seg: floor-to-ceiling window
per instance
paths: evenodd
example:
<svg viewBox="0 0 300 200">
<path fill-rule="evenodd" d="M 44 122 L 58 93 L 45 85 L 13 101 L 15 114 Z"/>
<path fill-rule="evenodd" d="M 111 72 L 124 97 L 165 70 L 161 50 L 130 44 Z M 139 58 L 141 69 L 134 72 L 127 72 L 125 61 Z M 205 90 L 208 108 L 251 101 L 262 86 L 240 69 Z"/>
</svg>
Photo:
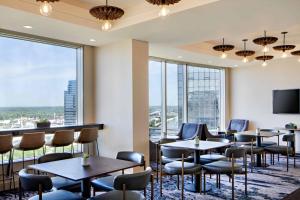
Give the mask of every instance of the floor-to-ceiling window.
<svg viewBox="0 0 300 200">
<path fill-rule="evenodd" d="M 224 123 L 224 102 L 225 96 L 224 87 L 225 83 L 224 76 L 224 69 L 212 66 L 198 65 L 190 65 L 186 63 L 171 61 L 156 59 L 150 59 L 149 64 L 149 108 L 150 112 L 149 115 L 150 137 L 159 137 L 163 133 L 170 135 L 177 134 L 182 123 L 186 122 L 197 123 L 206 123 L 209 129 L 215 129 L 222 126 Z"/>
<path fill-rule="evenodd" d="M 0 101 L 0 130 L 6 129 L 25 128 L 32 128 L 36 126 L 36 122 L 47 119 L 51 122 L 51 126 L 72 125 L 82 122 L 82 82 L 82 48 L 79 46 L 73 46 L 69 44 L 54 43 L 50 41 L 13 35 L 3 34 L 0 33 L 0 92 L 1 96 Z"/>
</svg>

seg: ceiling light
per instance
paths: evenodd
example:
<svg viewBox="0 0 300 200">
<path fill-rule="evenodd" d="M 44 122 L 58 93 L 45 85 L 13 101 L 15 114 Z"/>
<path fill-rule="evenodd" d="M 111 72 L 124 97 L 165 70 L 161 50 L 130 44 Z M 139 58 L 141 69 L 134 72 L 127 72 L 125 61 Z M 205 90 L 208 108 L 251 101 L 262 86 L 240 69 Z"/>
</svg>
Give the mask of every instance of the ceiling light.
<svg viewBox="0 0 300 200">
<path fill-rule="evenodd" d="M 50 16 L 53 10 L 52 5 L 49 3 L 55 2 L 60 0 L 35 0 L 38 2 L 42 2 L 42 4 L 40 6 L 40 13 L 44 16 Z"/>
<path fill-rule="evenodd" d="M 263 67 L 267 66 L 267 60 L 270 60 L 274 58 L 274 56 L 269 55 L 265 55 L 265 53 L 263 56 L 259 56 L 254 59 L 263 61 L 262 66 L 265 66 Z"/>
<path fill-rule="evenodd" d="M 216 51 L 220 51 L 222 52 L 221 57 L 223 59 L 225 59 L 227 56 L 226 51 L 229 51 L 235 48 L 234 47 L 233 45 L 225 44 L 224 39 L 223 37 L 222 43 L 221 45 L 217 45 L 212 48 Z"/>
<path fill-rule="evenodd" d="M 234 67 L 238 67 L 237 63 L 236 65 L 235 63 Z"/>
<path fill-rule="evenodd" d="M 262 64 L 263 68 L 264 67 L 268 65 L 266 61 L 265 60 Z"/>
<path fill-rule="evenodd" d="M 108 5 L 108 0 L 106 0 L 106 4 L 104 5 L 94 7 L 91 9 L 90 10 L 90 14 L 96 18 L 103 21 L 102 22 L 101 28 L 103 31 L 107 31 L 111 29 L 112 27 L 112 21 L 121 18 L 124 14 L 124 10 L 118 7 Z"/>
<path fill-rule="evenodd" d="M 176 58 L 182 59 L 183 57 L 184 56 L 179 56 Z"/>
<path fill-rule="evenodd" d="M 245 39 L 241 40 L 244 42 L 244 50 L 238 51 L 235 53 L 237 56 L 243 56 L 243 60 L 241 60 L 245 63 L 247 63 L 249 61 L 247 57 L 250 56 L 251 56 L 255 54 L 255 51 L 249 50 L 246 49 L 246 43 L 248 40 L 249 39 Z"/>
<path fill-rule="evenodd" d="M 299 57 L 298 62 L 300 62 L 300 58 Z"/>
<path fill-rule="evenodd" d="M 292 55 L 296 56 L 300 56 L 300 50 L 295 51 L 291 52 Z M 300 58 L 299 57 L 298 62 L 300 62 Z"/>
<path fill-rule="evenodd" d="M 287 57 L 287 55 L 286 51 L 294 49 L 297 46 L 293 45 L 286 45 L 286 37 L 285 37 L 288 32 L 284 32 L 280 33 L 283 34 L 283 43 L 282 45 L 274 46 L 273 49 L 278 51 L 282 51 L 282 56 L 280 57 L 285 58 Z"/>
<path fill-rule="evenodd" d="M 170 12 L 169 6 L 177 3 L 182 0 L 145 0 L 148 2 L 152 4 L 160 6 L 161 8 L 158 15 L 161 17 L 164 17 L 170 14 L 171 10 Z"/>
<path fill-rule="evenodd" d="M 24 25 L 26 26 L 22 26 L 27 29 L 32 29 L 33 27 L 28 25 Z"/>
<path fill-rule="evenodd" d="M 88 41 L 92 42 L 96 42 L 96 40 L 95 39 L 91 39 Z"/>
<path fill-rule="evenodd" d="M 263 46 L 262 52 L 267 53 L 265 52 L 269 52 L 269 48 L 266 46 L 274 43 L 279 39 L 277 37 L 269 36 L 266 35 L 266 31 L 264 31 L 264 36 L 262 37 L 257 38 L 253 40 L 254 43 L 259 45 Z"/>
</svg>

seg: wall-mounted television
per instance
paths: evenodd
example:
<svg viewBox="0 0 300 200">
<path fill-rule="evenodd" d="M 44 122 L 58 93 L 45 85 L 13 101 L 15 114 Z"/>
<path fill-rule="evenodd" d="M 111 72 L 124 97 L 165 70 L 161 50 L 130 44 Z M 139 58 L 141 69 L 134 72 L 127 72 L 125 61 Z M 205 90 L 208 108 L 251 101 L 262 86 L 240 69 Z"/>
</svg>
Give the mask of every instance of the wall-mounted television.
<svg viewBox="0 0 300 200">
<path fill-rule="evenodd" d="M 273 113 L 276 114 L 299 114 L 300 112 L 300 89 L 290 89 L 288 90 L 273 90 Z"/>
</svg>

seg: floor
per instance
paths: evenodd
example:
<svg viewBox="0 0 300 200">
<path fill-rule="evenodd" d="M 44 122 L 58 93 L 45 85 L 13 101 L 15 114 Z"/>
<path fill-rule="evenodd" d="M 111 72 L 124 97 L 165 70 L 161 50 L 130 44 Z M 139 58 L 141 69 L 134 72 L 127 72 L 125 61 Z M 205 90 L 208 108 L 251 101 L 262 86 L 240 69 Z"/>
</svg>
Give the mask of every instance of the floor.
<svg viewBox="0 0 300 200">
<path fill-rule="evenodd" d="M 248 196 L 245 196 L 244 191 L 244 176 L 237 176 L 235 184 L 235 198 L 241 200 L 245 199 L 266 200 L 279 200 L 285 197 L 300 187 L 300 162 L 298 157 L 297 164 L 299 168 L 293 168 L 293 165 L 291 163 L 290 171 L 286 173 L 285 163 L 285 159 L 281 159 L 281 162 L 271 166 L 267 168 L 263 168 L 255 169 L 253 173 L 248 173 Z M 212 190 L 205 195 L 196 194 L 185 191 L 185 200 L 212 200 L 231 199 L 231 184 L 228 180 L 228 177 L 224 175 L 221 178 L 221 189 L 215 188 L 215 179 L 213 175 L 212 179 L 207 178 L 208 184 L 212 186 Z M 164 177 L 163 190 L 163 196 L 159 198 L 159 184 L 155 183 L 155 200 L 165 200 L 180 199 L 180 192 L 176 186 L 177 177 Z M 13 194 L 7 193 L 5 194 L 0 194 L 0 200 L 16 200 Z M 192 182 L 189 176 L 185 178 L 186 183 Z M 22 199 L 29 199 L 27 198 L 33 194 L 26 193 L 27 197 Z M 149 187 L 148 198 L 146 199 L 150 199 L 150 189 Z"/>
</svg>

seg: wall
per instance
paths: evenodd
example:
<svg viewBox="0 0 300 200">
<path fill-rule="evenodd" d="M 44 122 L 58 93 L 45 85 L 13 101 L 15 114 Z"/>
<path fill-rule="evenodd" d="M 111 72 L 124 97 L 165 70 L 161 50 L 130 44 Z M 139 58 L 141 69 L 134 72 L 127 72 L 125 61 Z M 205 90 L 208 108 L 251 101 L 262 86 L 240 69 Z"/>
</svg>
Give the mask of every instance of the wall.
<svg viewBox="0 0 300 200">
<path fill-rule="evenodd" d="M 265 128 L 284 127 L 284 125 L 290 122 L 296 123 L 300 128 L 300 115 L 284 114 L 272 114 L 272 90 L 277 89 L 287 89 L 300 88 L 300 64 L 295 57 L 284 59 L 278 59 L 270 61 L 268 66 L 262 67 L 260 62 L 255 62 L 246 67 L 232 68 L 230 71 L 230 112 L 231 118 L 241 118 L 250 120 L 250 129 L 255 129 L 256 127 Z M 300 133 L 296 133 L 296 151 L 300 153 Z"/>
<path fill-rule="evenodd" d="M 99 142 L 101 155 L 111 157 L 115 157 L 118 151 L 136 151 L 144 153 L 148 160 L 148 144 L 149 140 L 148 125 L 148 43 L 134 40 L 128 40 L 95 48 L 95 73 L 96 77 L 95 84 L 95 95 L 96 121 L 105 124 L 105 130 L 101 132 Z"/>
</svg>

